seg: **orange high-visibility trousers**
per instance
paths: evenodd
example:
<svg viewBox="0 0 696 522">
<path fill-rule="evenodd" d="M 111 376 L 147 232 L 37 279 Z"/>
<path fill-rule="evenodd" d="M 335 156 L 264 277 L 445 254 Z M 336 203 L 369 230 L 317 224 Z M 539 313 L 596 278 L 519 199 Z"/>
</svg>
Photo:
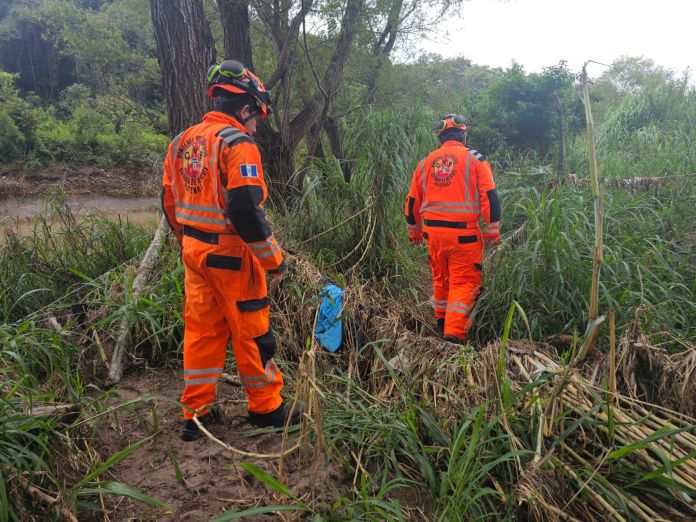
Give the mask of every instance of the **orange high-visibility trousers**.
<svg viewBox="0 0 696 522">
<path fill-rule="evenodd" d="M 471 315 L 476 299 L 479 294 L 482 280 L 481 264 L 483 251 L 481 231 L 477 223 L 471 223 L 471 228 L 457 229 L 425 226 L 430 260 L 429 261 L 433 277 L 434 307 L 436 319 L 445 319 L 444 335 L 452 335 L 462 340 L 466 339 L 468 329 L 472 326 Z"/>
<path fill-rule="evenodd" d="M 283 384 L 283 378 L 273 359 L 275 343 L 269 322 L 269 301 L 267 295 L 265 273 L 259 262 L 238 235 L 218 235 L 218 244 L 210 244 L 184 234 L 182 259 L 185 267 L 184 342 L 184 391 L 181 400 L 183 405 L 203 415 L 215 400 L 217 385 L 224 368 L 228 341 L 231 339 L 241 381 L 247 394 L 249 411 L 263 414 L 277 409 L 282 401 L 280 394 Z M 191 419 L 195 413 L 185 408 L 183 414 L 185 419 Z"/>
</svg>

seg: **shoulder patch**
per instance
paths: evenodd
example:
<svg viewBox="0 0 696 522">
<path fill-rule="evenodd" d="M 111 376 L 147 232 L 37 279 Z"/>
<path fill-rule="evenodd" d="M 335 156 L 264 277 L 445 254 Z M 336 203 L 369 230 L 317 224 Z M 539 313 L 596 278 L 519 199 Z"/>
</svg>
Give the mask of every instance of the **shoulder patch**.
<svg viewBox="0 0 696 522">
<path fill-rule="evenodd" d="M 470 149 L 470 152 L 474 157 L 476 159 L 479 161 L 484 161 L 486 160 L 486 156 L 478 151 L 474 149 Z"/>
<path fill-rule="evenodd" d="M 240 174 L 242 178 L 258 178 L 258 169 L 256 164 L 241 164 L 240 167 Z"/>
</svg>

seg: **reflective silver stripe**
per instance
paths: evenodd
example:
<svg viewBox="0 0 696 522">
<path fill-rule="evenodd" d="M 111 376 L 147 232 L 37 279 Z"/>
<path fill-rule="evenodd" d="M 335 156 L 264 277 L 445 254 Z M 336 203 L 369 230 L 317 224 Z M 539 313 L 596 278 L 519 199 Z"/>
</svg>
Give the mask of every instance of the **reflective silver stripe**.
<svg viewBox="0 0 696 522">
<path fill-rule="evenodd" d="M 266 239 L 265 240 L 248 245 L 251 249 L 259 250 L 271 247 L 276 241 L 276 240 L 273 234 Z"/>
<path fill-rule="evenodd" d="M 181 211 L 176 211 L 175 214 L 177 218 L 187 219 L 196 222 L 214 224 L 218 224 L 226 226 L 230 220 L 225 219 L 221 219 L 202 217 L 197 216 Z"/>
<path fill-rule="evenodd" d="M 422 160 L 421 167 L 421 171 L 422 191 L 422 197 L 425 197 L 426 191 L 426 186 L 425 165 L 425 161 L 427 157 Z"/>
<path fill-rule="evenodd" d="M 263 379 L 269 375 L 272 368 L 277 367 L 274 360 L 271 357 L 267 362 L 264 368 L 264 374 L 260 375 L 255 375 L 251 376 L 240 373 L 241 380 L 249 380 L 251 381 Z"/>
<path fill-rule="evenodd" d="M 276 366 L 267 380 L 260 382 L 254 383 L 250 383 L 246 382 L 244 378 L 241 379 L 243 384 L 246 388 L 256 388 L 265 386 L 269 384 L 272 384 L 279 370 Z"/>
<path fill-rule="evenodd" d="M 447 305 L 447 311 L 450 312 L 459 312 L 463 314 L 467 314 L 471 312 L 471 308 L 472 307 Z"/>
<path fill-rule="evenodd" d="M 239 129 L 233 126 L 226 126 L 228 127 L 224 127 L 220 132 L 219 130 L 219 136 L 221 139 L 231 135 L 231 134 L 240 133 Z"/>
<path fill-rule="evenodd" d="M 273 359 L 269 359 L 266 364 L 264 374 L 260 375 L 251 376 L 240 374 L 240 379 L 245 386 L 252 387 L 257 387 L 265 385 L 273 381 L 274 377 L 278 372 L 278 368 Z"/>
<path fill-rule="evenodd" d="M 230 143 L 238 138 L 243 135 L 245 135 L 246 134 L 238 130 L 235 131 L 237 132 L 233 132 L 230 134 L 225 136 L 222 141 L 225 145 L 229 145 Z"/>
<path fill-rule="evenodd" d="M 470 188 L 469 190 L 470 172 L 471 152 L 469 152 L 466 157 L 465 166 L 465 201 L 470 201 Z"/>
<path fill-rule="evenodd" d="M 183 131 L 177 135 L 172 143 L 172 151 L 170 159 L 170 174 L 172 182 L 172 189 L 175 200 L 177 197 L 177 195 L 175 179 L 176 173 L 174 169 L 174 163 L 176 156 L 181 137 L 185 131 Z"/>
<path fill-rule="evenodd" d="M 458 309 L 449 309 L 449 307 L 446 311 L 449 313 L 455 313 L 463 315 L 468 317 L 468 313 L 462 310 Z"/>
<path fill-rule="evenodd" d="M 416 225 L 407 224 L 407 230 L 412 231 L 417 231 L 421 230 L 421 224 L 414 224 Z"/>
<path fill-rule="evenodd" d="M 474 202 L 465 202 L 457 201 L 453 202 L 445 201 L 424 201 L 421 206 L 421 209 L 427 208 L 430 206 L 438 206 L 461 207 L 478 207 L 481 206 Z"/>
<path fill-rule="evenodd" d="M 456 301 L 454 301 L 448 304 L 452 306 L 457 306 L 462 308 L 469 309 L 471 308 L 471 305 L 469 304 Z"/>
<path fill-rule="evenodd" d="M 479 210 L 479 207 L 465 208 L 460 208 L 438 207 L 428 207 L 426 210 L 433 212 L 446 212 L 452 214 L 470 214 L 474 211 Z M 423 211 L 423 209 L 420 210 Z"/>
<path fill-rule="evenodd" d="M 210 165 L 211 169 L 214 167 L 215 161 L 217 154 L 219 144 L 219 140 L 216 140 L 214 144 L 212 153 L 210 159 Z"/>
<path fill-rule="evenodd" d="M 173 170 L 173 168 L 173 164 L 178 150 L 178 146 L 180 142 L 180 140 L 182 136 L 185 131 L 180 133 L 175 137 L 175 138 L 172 143 L 172 151 L 170 159 L 170 164 Z"/>
<path fill-rule="evenodd" d="M 219 140 L 216 140 L 213 146 L 210 162 L 211 171 L 214 167 L 214 159 L 217 155 L 217 151 L 219 142 Z M 216 179 L 214 176 L 211 180 L 213 187 L 215 201 L 219 201 L 218 193 L 218 189 L 219 175 Z"/>
<path fill-rule="evenodd" d="M 201 379 L 194 379 L 186 380 L 185 378 L 185 385 L 188 386 L 192 385 L 211 384 L 216 384 L 219 380 L 219 378 L 203 378 Z"/>
<path fill-rule="evenodd" d="M 184 369 L 184 375 L 200 375 L 205 374 L 222 373 L 223 368 L 205 368 L 201 369 Z"/>
<path fill-rule="evenodd" d="M 224 214 L 224 210 L 218 207 L 192 204 L 187 203 L 179 201 L 175 201 L 175 206 L 185 209 L 204 212 L 209 212 L 219 214 Z"/>
<path fill-rule="evenodd" d="M 268 257 L 273 255 L 280 250 L 280 247 L 277 243 L 274 248 L 271 250 L 267 252 L 260 253 L 254 252 L 255 256 L 260 259 L 263 258 Z"/>
</svg>

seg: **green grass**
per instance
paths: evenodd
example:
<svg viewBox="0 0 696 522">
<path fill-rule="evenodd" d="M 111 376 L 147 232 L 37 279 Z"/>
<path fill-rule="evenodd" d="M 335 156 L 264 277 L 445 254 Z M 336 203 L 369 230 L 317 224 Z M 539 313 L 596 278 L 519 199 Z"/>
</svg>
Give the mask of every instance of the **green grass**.
<svg viewBox="0 0 696 522">
<path fill-rule="evenodd" d="M 80 425 L 69 429 L 89 445 L 98 417 L 110 404 L 98 389 L 100 378 L 93 369 L 100 356 L 94 340 L 96 333 L 104 345 L 112 342 L 120 319 L 125 312 L 135 311 L 131 351 L 152 365 L 178 365 L 182 335 L 183 271 L 176 252 L 166 246 L 144 295 L 132 299 L 133 266 L 150 241 L 151 231 L 125 222 L 90 218 L 78 222 L 59 198 L 28 237 L 7 236 L 0 252 L 0 344 L 0 521 L 59 516 L 56 509 L 33 504 L 17 481 L 20 476 L 62 498 L 75 515 L 88 512 L 97 493 L 129 496 L 153 505 L 159 504 L 116 482 L 96 482 L 99 474 L 135 449 L 127 447 L 105 461 L 79 453 L 56 421 L 30 418 L 25 413 L 34 404 L 83 403 Z M 422 394 L 430 375 L 409 381 L 391 372 L 369 375 L 370 364 L 382 356 L 381 345 L 368 337 L 355 354 L 361 373 L 350 377 L 335 365 L 320 376 L 325 436 L 344 473 L 346 490 L 329 506 L 305 505 L 285 494 L 290 509 L 303 511 L 314 520 L 414 520 L 420 507 L 430 520 L 509 519 L 531 515 L 515 503 L 516 489 L 535 452 L 538 427 L 536 401 L 544 402 L 551 380 L 545 374 L 519 391 L 505 374 L 505 350 L 501 350 L 497 395 L 480 400 L 448 391 L 446 408 L 436 407 Z M 364 303 L 366 315 L 381 317 L 389 309 L 411 319 L 398 328 L 422 329 L 413 304 L 426 301 L 429 276 L 422 251 L 407 244 L 402 206 L 412 169 L 434 143 L 428 130 L 406 131 L 416 115 L 376 111 L 360 114 L 345 141 L 353 161 L 353 180 L 346 184 L 336 163 L 314 162 L 303 196 L 292 209 L 275 209 L 275 225 L 286 246 L 307 256 L 327 275 L 354 288 L 364 285 L 381 297 L 380 303 Z M 504 205 L 503 238 L 526 222 L 526 230 L 519 240 L 492 258 L 476 313 L 474 335 L 480 343 L 501 337 L 542 339 L 554 334 L 585 331 L 594 228 L 590 190 L 565 185 L 548 189 L 555 177 L 552 169 L 527 158 L 502 158 L 496 177 Z M 605 201 L 607 218 L 600 310 L 615 309 L 620 329 L 640 313 L 643 329 L 653 340 L 675 349 L 696 339 L 696 205 L 696 189 L 687 181 L 637 195 L 608 188 Z M 667 499 L 678 486 L 669 478 L 675 459 L 666 454 L 662 467 L 651 473 L 636 465 L 637 446 L 612 442 L 605 425 L 596 417 L 605 403 L 598 394 L 590 411 L 568 409 L 553 420 L 567 429 L 546 442 L 548 448 L 585 445 L 585 433 L 595 436 L 594 445 L 582 448 L 572 467 L 549 458 L 540 471 L 576 488 L 586 482 L 620 510 L 630 495 L 654 494 Z M 290 286 L 287 308 L 309 306 L 306 289 Z M 602 141 L 606 158 L 621 158 L 618 142 Z M 56 318 L 63 329 L 54 332 L 47 319 Z M 640 160 L 635 149 L 626 150 L 635 166 Z M 665 127 L 672 140 L 683 141 L 676 130 Z M 385 381 L 394 386 L 395 393 L 383 394 Z M 509 312 L 524 309 L 525 322 Z M 294 364 L 283 366 L 294 381 Z M 300 338 L 304 334 L 290 330 L 282 335 Z M 259 478 L 273 489 L 273 476 Z M 609 450 L 616 451 L 604 462 L 597 461 Z M 350 218 L 326 235 L 316 236 Z M 243 514 L 229 512 L 229 521 Z"/>
<path fill-rule="evenodd" d="M 539 338 L 561 333 L 583 332 L 591 279 L 593 233 L 592 201 L 589 190 L 564 187 L 553 192 L 512 188 L 502 191 L 507 201 L 503 227 L 504 235 L 526 222 L 528 226 L 521 242 L 493 257 L 489 271 L 484 276 L 484 290 L 477 305 L 476 334 L 480 339 L 492 338 L 501 328 L 504 312 L 514 299 L 529 313 L 533 336 Z M 625 191 L 612 191 L 606 194 L 606 215 L 604 260 L 600 278 L 601 309 L 615 308 L 620 327 L 632 320 L 637 308 L 641 307 L 645 330 L 660 340 L 667 340 L 664 331 L 686 342 L 696 336 L 696 269 L 693 263 L 696 250 L 692 229 L 696 219 L 696 209 L 691 203 L 696 196 L 696 190 L 687 182 L 653 192 L 634 195 Z M 517 328 L 513 335 L 522 337 L 526 332 Z"/>
</svg>

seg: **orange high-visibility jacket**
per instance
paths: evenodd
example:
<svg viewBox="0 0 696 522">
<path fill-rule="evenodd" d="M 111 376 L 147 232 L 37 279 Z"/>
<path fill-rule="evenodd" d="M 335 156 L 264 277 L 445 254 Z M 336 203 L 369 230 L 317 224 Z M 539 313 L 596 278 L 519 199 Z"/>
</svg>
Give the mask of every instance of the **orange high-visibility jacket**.
<svg viewBox="0 0 696 522">
<path fill-rule="evenodd" d="M 164 164 L 162 199 L 162 207 L 170 225 L 177 237 L 181 237 L 185 226 L 211 233 L 224 234 L 238 234 L 249 247 L 265 269 L 271 272 L 283 271 L 284 265 L 280 247 L 273 235 L 263 209 L 267 194 L 259 150 L 244 126 L 235 119 L 221 112 L 213 111 L 205 115 L 202 122 L 180 133 L 170 144 Z"/>
<path fill-rule="evenodd" d="M 499 238 L 501 208 L 490 165 L 482 154 L 457 141 L 446 141 L 437 149 L 428 154 L 418 165 L 414 172 L 406 201 L 405 210 L 408 231 L 412 234 L 422 232 L 422 225 L 445 226 L 449 223 L 477 223 L 480 217 L 487 223 L 486 235 L 494 238 Z"/>
</svg>

